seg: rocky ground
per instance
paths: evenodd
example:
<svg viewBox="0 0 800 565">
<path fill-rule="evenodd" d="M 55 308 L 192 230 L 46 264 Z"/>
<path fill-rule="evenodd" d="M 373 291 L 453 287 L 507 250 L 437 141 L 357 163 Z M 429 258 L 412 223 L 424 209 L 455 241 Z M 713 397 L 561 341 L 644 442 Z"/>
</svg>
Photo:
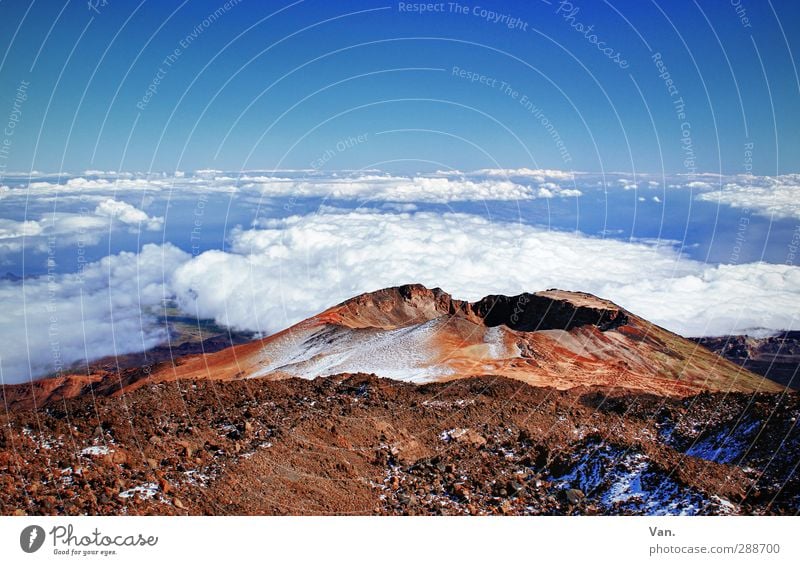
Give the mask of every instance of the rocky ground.
<svg viewBox="0 0 800 565">
<path fill-rule="evenodd" d="M 684 398 L 666 398 L 611 389 L 586 388 L 558 391 L 498 377 L 485 377 L 419 386 L 361 374 L 308 380 L 180 381 L 147 385 L 123 396 L 74 398 L 31 410 L 11 411 L 0 418 L 0 514 L 368 514 L 544 514 L 797 514 L 800 509 L 800 435 L 797 428 L 800 403 L 796 394 L 707 393 Z"/>
</svg>

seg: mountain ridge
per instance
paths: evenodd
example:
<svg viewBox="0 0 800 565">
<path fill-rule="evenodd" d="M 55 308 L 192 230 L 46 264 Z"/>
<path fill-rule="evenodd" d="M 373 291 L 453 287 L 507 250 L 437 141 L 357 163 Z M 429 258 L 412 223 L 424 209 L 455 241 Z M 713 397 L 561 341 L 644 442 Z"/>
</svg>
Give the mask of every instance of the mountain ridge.
<svg viewBox="0 0 800 565">
<path fill-rule="evenodd" d="M 260 377 L 275 380 L 291 377 L 313 378 L 341 374 L 365 373 L 419 383 L 445 381 L 468 377 L 496 375 L 563 390 L 579 386 L 609 386 L 668 396 L 686 396 L 704 391 L 781 392 L 780 386 L 634 314 L 609 301 L 587 293 L 551 289 L 512 296 L 490 295 L 474 302 L 456 299 L 440 288 L 428 288 L 420 284 L 408 284 L 359 294 L 276 334 L 209 353 L 191 355 L 150 365 L 115 370 L 92 370 L 3 388 L 7 405 L 28 407 L 84 394 L 114 395 L 133 390 L 143 384 L 190 379 L 231 380 Z"/>
</svg>

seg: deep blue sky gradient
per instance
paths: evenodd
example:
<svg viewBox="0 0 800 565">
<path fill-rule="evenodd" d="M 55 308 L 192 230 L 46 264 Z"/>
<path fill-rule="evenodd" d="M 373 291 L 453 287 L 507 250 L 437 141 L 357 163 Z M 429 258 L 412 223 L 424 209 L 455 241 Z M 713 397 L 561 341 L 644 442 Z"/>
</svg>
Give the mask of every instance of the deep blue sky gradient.
<svg viewBox="0 0 800 565">
<path fill-rule="evenodd" d="M 202 31 L 168 69 L 162 62 L 223 1 L 110 1 L 93 12 L 85 2 L 0 2 L 1 121 L 12 111 L 16 89 L 22 81 L 30 82 L 6 163 L 6 171 L 158 170 L 306 168 L 344 137 L 366 134 L 369 141 L 337 153 L 323 165 L 325 169 L 374 167 L 405 172 L 446 168 L 522 167 L 593 171 L 693 172 L 683 164 L 681 123 L 688 120 L 698 171 L 733 173 L 745 172 L 744 144 L 753 143 L 753 173 L 771 175 L 800 171 L 800 86 L 794 62 L 800 60 L 800 4 L 794 1 L 741 1 L 751 27 L 745 27 L 730 1 L 653 1 L 572 2 L 579 10 L 572 21 L 594 26 L 594 33 L 630 62 L 626 70 L 609 60 L 565 19 L 558 2 L 464 2 L 469 14 L 440 13 L 414 14 L 398 11 L 398 2 L 262 2 L 243 0 Z M 452 76 L 454 66 L 504 81 L 538 106 L 557 130 L 571 158 L 567 163 L 540 121 L 502 90 Z M 651 56 L 659 51 L 686 105 L 686 119 L 680 121 Z M 472 13 L 476 5 L 522 19 L 527 29 L 510 30 Z M 160 69 L 167 69 L 157 90 L 143 110 L 136 107 Z M 268 129 L 289 107 L 320 89 L 325 89 L 297 106 Z"/>
</svg>

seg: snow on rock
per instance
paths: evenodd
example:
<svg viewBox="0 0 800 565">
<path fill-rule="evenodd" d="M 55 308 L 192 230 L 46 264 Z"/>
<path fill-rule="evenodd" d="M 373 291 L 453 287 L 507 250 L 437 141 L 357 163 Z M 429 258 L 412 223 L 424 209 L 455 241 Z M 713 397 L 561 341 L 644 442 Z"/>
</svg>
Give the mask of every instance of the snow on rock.
<svg viewBox="0 0 800 565">
<path fill-rule="evenodd" d="M 84 448 L 81 452 L 81 455 L 86 456 L 103 456 L 113 452 L 114 451 L 106 446 L 92 446 Z"/>
<path fill-rule="evenodd" d="M 488 359 L 504 359 L 507 355 L 507 349 L 503 338 L 504 332 L 501 326 L 488 328 L 484 334 L 484 342 L 488 347 Z"/>
<path fill-rule="evenodd" d="M 761 425 L 759 421 L 741 422 L 738 426 L 728 427 L 723 427 L 708 434 L 694 442 L 685 452 L 688 455 L 723 464 L 735 463 L 743 457 L 754 440 Z"/>
<path fill-rule="evenodd" d="M 729 502 L 721 499 L 711 500 L 696 489 L 680 484 L 667 473 L 653 466 L 651 461 L 643 454 L 623 449 L 603 443 L 599 443 L 580 450 L 581 456 L 569 466 L 569 470 L 550 479 L 563 488 L 576 488 L 599 500 L 601 506 L 608 510 L 625 511 L 643 515 L 692 515 L 708 513 L 708 508 L 714 506 L 714 513 L 734 513 L 735 507 Z"/>
<path fill-rule="evenodd" d="M 262 353 L 268 361 L 265 366 L 250 377 L 259 377 L 276 371 L 309 379 L 343 373 L 373 373 L 383 377 L 419 383 L 432 381 L 453 372 L 445 367 L 435 365 L 435 352 L 431 350 L 432 337 L 438 330 L 442 320 L 435 319 L 419 325 L 389 330 L 375 329 L 353 329 L 337 327 L 326 327 L 310 334 L 286 338 L 302 342 L 296 347 L 266 347 Z"/>
<path fill-rule="evenodd" d="M 137 495 L 142 498 L 147 499 L 151 499 L 158 493 L 159 489 L 158 485 L 154 483 L 145 483 L 119 493 L 119 498 L 130 498 Z"/>
</svg>

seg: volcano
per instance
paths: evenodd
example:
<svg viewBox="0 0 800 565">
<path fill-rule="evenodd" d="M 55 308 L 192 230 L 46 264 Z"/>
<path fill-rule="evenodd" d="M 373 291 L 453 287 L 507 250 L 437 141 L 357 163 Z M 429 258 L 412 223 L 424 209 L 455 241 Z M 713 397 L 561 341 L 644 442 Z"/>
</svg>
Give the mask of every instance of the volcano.
<svg viewBox="0 0 800 565">
<path fill-rule="evenodd" d="M 149 366 L 110 370 L 107 363 L 82 374 L 73 374 L 4 388 L 9 406 L 33 407 L 50 401 L 87 394 L 112 395 L 131 391 L 144 384 L 189 379 L 235 380 L 256 378 L 274 380 L 296 377 L 309 379 L 340 374 L 364 373 L 415 383 L 441 382 L 479 376 L 502 376 L 534 385 L 564 390 L 582 386 L 606 386 L 665 396 L 686 396 L 705 391 L 740 392 L 780 392 L 783 387 L 603 299 L 585 293 L 554 290 L 510 296 L 492 295 L 475 302 L 459 301 L 441 289 L 412 284 L 361 294 L 276 334 L 211 353 L 191 354 Z"/>
<path fill-rule="evenodd" d="M 201 354 L 189 348 L 166 362 L 162 346 L 148 364 L 98 362 L 87 372 L 3 387 L 6 412 L 0 418 L 0 514 L 58 514 L 390 514 L 516 515 L 631 514 L 796 514 L 800 498 L 796 461 L 800 455 L 800 399 L 793 392 L 610 302 L 588 294 L 555 290 L 512 296 L 488 296 L 474 303 L 458 300 L 439 289 L 407 285 L 359 295 L 272 336 Z"/>
</svg>

